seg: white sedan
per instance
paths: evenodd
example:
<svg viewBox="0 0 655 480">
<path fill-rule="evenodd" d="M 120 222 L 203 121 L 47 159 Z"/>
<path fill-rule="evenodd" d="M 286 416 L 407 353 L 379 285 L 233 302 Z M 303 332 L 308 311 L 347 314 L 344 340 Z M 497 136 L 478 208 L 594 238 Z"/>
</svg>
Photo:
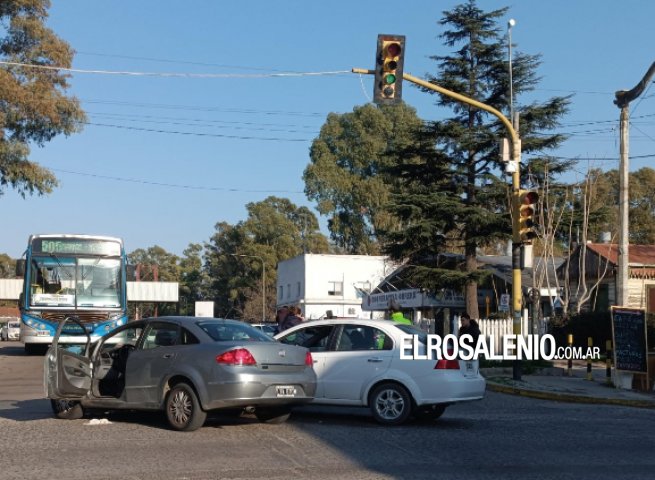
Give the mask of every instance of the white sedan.
<svg viewBox="0 0 655 480">
<path fill-rule="evenodd" d="M 486 388 L 485 379 L 479 374 L 478 361 L 449 360 L 425 360 L 401 359 L 400 353 L 403 335 L 417 335 L 419 345 L 426 345 L 426 333 L 413 326 L 400 324 L 387 320 L 347 319 L 328 319 L 304 322 L 275 336 L 282 343 L 304 346 L 311 351 L 318 380 L 317 389 L 312 403 L 319 404 L 369 407 L 376 421 L 383 424 L 396 425 L 403 423 L 412 415 L 427 419 L 437 419 L 442 415 L 446 407 L 454 403 L 482 399 Z"/>
</svg>

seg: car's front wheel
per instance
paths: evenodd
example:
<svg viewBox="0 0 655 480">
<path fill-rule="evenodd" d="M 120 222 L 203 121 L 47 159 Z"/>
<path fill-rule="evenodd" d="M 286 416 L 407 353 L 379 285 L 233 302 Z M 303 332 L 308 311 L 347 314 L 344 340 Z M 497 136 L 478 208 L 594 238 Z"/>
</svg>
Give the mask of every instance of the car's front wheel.
<svg viewBox="0 0 655 480">
<path fill-rule="evenodd" d="M 265 423 L 274 424 L 280 424 L 286 422 L 290 416 L 291 411 L 291 407 L 266 407 L 262 408 L 256 408 L 255 413 L 256 418 L 261 422 Z"/>
<path fill-rule="evenodd" d="M 369 403 L 374 419 L 379 423 L 386 425 L 399 425 L 405 422 L 410 415 L 412 410 L 412 404 L 410 395 L 404 387 L 398 384 L 392 383 L 385 383 L 376 387 L 371 393 Z"/>
<path fill-rule="evenodd" d="M 84 414 L 84 411 L 81 404 L 77 401 L 63 400 L 51 400 L 51 407 L 55 416 L 60 419 L 74 420 L 82 418 Z"/>
<path fill-rule="evenodd" d="M 196 393 L 191 386 L 185 383 L 179 383 L 171 388 L 166 398 L 165 407 L 166 416 L 170 426 L 174 429 L 180 431 L 192 431 L 201 427 L 205 421 L 208 414 L 202 409 Z"/>
</svg>

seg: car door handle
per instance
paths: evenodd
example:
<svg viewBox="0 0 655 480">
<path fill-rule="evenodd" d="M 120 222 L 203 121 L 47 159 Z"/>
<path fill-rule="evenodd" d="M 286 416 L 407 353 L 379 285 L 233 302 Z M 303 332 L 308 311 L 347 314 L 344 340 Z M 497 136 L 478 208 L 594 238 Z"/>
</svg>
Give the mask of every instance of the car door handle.
<svg viewBox="0 0 655 480">
<path fill-rule="evenodd" d="M 168 353 L 163 355 L 163 358 L 169 359 L 175 357 L 175 354 L 171 353 Z"/>
<path fill-rule="evenodd" d="M 372 357 L 374 358 L 369 358 L 367 361 L 370 363 L 378 363 L 383 362 L 383 359 L 379 357 Z"/>
</svg>

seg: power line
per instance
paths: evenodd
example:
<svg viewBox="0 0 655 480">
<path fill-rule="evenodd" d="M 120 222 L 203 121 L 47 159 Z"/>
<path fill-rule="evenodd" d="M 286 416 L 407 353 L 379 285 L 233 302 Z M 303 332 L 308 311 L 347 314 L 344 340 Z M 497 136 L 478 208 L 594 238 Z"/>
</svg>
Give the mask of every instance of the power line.
<svg viewBox="0 0 655 480">
<path fill-rule="evenodd" d="M 117 114 L 91 114 L 92 117 L 106 118 L 112 120 L 120 120 L 128 122 L 137 122 L 172 125 L 179 125 L 197 127 L 207 127 L 221 129 L 250 130 L 272 132 L 297 133 L 319 133 L 315 131 L 313 132 L 298 130 L 279 129 L 277 128 L 260 127 L 253 123 L 247 126 L 240 126 L 232 124 L 228 125 L 217 125 L 215 121 L 207 120 L 194 119 L 189 122 L 179 121 L 174 121 L 175 119 L 169 117 L 168 119 L 164 118 L 158 119 L 157 117 L 147 118 L 130 118 L 129 116 Z"/>
<path fill-rule="evenodd" d="M 81 124 L 95 126 L 114 128 L 127 130 L 151 132 L 152 133 L 161 133 L 182 135 L 191 136 L 212 137 L 233 139 L 246 140 L 280 141 L 295 142 L 308 142 L 312 139 L 269 137 L 243 136 L 211 133 L 191 132 L 176 131 L 170 130 L 152 129 L 140 127 L 129 126 L 90 122 L 80 122 Z"/>
<path fill-rule="evenodd" d="M 88 111 L 87 109 L 86 114 L 93 116 L 100 116 L 120 118 L 143 119 L 174 120 L 178 121 L 199 122 L 207 122 L 211 124 L 241 125 L 252 126 L 277 127 L 289 127 L 303 129 L 312 129 L 311 133 L 315 132 L 316 126 L 312 125 L 285 124 L 283 123 L 271 123 L 249 122 L 223 120 L 205 119 L 182 117 L 173 117 L 125 113 L 98 112 Z"/>
<path fill-rule="evenodd" d="M 232 113 L 247 114 L 281 115 L 288 116 L 315 117 L 325 117 L 327 113 L 319 112 L 303 112 L 270 110 L 242 109 L 218 107 L 210 107 L 194 105 L 163 104 L 136 102 L 115 101 L 109 100 L 84 100 L 83 98 L 82 103 L 123 106 L 158 109 L 183 110 Z"/>
<path fill-rule="evenodd" d="M 85 172 L 80 172 L 62 169 L 53 168 L 47 167 L 52 171 L 75 175 L 97 178 L 108 180 L 133 183 L 156 186 L 194 190 L 217 191 L 252 193 L 286 193 L 303 194 L 303 191 L 283 190 L 267 190 L 245 189 L 222 187 L 206 187 L 194 185 L 185 185 L 150 181 L 138 179 L 110 176 L 96 174 Z"/>
<path fill-rule="evenodd" d="M 235 69 L 259 71 L 267 71 L 280 72 L 280 70 L 267 68 L 220 64 L 201 62 L 180 60 L 164 59 L 158 58 L 123 55 L 88 52 L 76 51 L 76 55 L 83 55 L 125 59 L 136 60 L 141 60 L 153 62 L 193 65 Z"/>
<path fill-rule="evenodd" d="M 16 62 L 0 61 L 2 65 L 14 66 L 53 71 L 51 70 L 63 71 L 71 73 L 77 73 L 107 75 L 138 76 L 145 77 L 195 78 L 265 78 L 288 77 L 319 76 L 331 76 L 345 74 L 351 74 L 350 70 L 331 71 L 319 72 L 285 72 L 254 74 L 226 74 L 204 73 L 186 73 L 164 72 L 112 71 L 114 70 L 96 70 L 78 69 L 48 65 L 28 64 Z"/>
</svg>

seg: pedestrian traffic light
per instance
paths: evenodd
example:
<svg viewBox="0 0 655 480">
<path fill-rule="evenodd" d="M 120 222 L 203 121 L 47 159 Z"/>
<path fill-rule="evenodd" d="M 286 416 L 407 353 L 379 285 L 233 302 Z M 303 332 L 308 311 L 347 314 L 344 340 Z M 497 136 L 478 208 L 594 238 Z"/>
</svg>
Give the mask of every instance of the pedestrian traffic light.
<svg viewBox="0 0 655 480">
<path fill-rule="evenodd" d="M 393 104 L 401 101 L 402 93 L 402 85 L 405 42 L 405 36 L 380 34 L 378 37 L 375 71 L 374 102 L 378 104 Z"/>
<path fill-rule="evenodd" d="M 533 239 L 537 237 L 536 226 L 536 222 L 535 218 L 537 209 L 537 204 L 539 197 L 537 192 L 529 190 L 520 190 L 518 196 L 518 200 L 519 236 L 523 243 L 531 243 Z"/>
</svg>

